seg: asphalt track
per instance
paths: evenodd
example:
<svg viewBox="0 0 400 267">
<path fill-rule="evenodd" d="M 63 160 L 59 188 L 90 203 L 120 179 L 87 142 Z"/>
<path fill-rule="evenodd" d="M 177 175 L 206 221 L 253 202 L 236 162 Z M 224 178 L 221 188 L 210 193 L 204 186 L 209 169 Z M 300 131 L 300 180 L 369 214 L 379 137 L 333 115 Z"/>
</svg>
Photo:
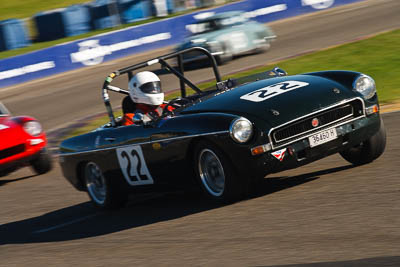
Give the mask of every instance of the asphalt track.
<svg viewBox="0 0 400 267">
<path fill-rule="evenodd" d="M 55 169 L 46 175 L 34 176 L 30 169 L 25 168 L 0 179 L 0 266 L 42 266 L 46 264 L 61 266 L 191 265 L 234 266 L 400 266 L 400 192 L 398 166 L 400 159 L 400 121 L 398 112 L 383 114 L 388 136 L 387 148 L 383 156 L 374 162 L 365 166 L 353 167 L 336 155 L 298 169 L 271 175 L 264 182 L 257 197 L 226 206 L 219 206 L 201 201 L 195 197 L 179 193 L 134 198 L 125 209 L 111 213 L 98 212 L 89 204 L 86 194 L 74 190 L 64 179 L 56 162 Z M 272 25 L 280 37 L 269 52 L 262 55 L 268 61 L 285 49 L 284 45 L 290 40 L 300 45 L 307 42 L 299 31 L 314 39 L 306 49 L 316 49 L 373 33 L 399 27 L 398 12 L 400 8 L 399 1 L 371 1 L 350 6 L 358 15 L 349 16 L 348 11 L 342 8 L 296 19 L 288 20 Z M 94 96 L 76 95 L 69 112 L 58 112 L 56 107 L 51 111 L 56 113 L 41 117 L 42 111 L 32 109 L 48 128 L 54 128 L 93 112 L 102 111 L 98 87 L 109 70 L 125 64 L 120 61 L 111 65 L 94 68 L 27 85 L 2 92 L 2 99 L 14 113 L 22 112 L 24 96 L 26 108 L 31 100 L 47 99 L 49 106 L 57 106 L 53 101 L 70 93 L 94 91 Z M 224 67 L 226 72 L 233 71 L 237 66 L 247 66 L 261 64 L 259 55 L 238 59 Z M 363 24 L 353 34 L 345 35 L 347 29 L 359 23 Z M 316 25 L 325 21 L 331 28 L 329 34 Z M 293 53 L 301 53 L 299 46 L 291 44 Z M 331 21 L 335 21 L 343 28 L 336 29 Z M 86 100 L 95 105 L 78 105 Z M 28 90 L 28 94 L 20 94 L 21 90 Z M 48 90 L 53 84 L 54 93 Z M 64 103 L 59 103 L 59 109 L 63 108 Z M 323 37 L 315 35 L 320 31 Z M 289 56 L 283 52 L 280 57 Z"/>
<path fill-rule="evenodd" d="M 47 175 L 35 176 L 26 168 L 0 179 L 0 266 L 42 266 L 46 264 L 57 266 L 171 266 L 179 265 L 186 266 L 293 266 L 400 266 L 400 188 L 398 169 L 400 158 L 400 127 L 399 112 L 383 115 L 387 129 L 388 137 L 387 148 L 383 156 L 374 162 L 364 166 L 354 167 L 336 155 L 298 169 L 268 176 L 264 182 L 257 197 L 226 206 L 218 206 L 201 201 L 197 198 L 180 193 L 134 198 L 125 209 L 110 213 L 97 212 L 91 205 L 85 193 L 76 192 L 64 179 L 58 166 Z"/>
</svg>

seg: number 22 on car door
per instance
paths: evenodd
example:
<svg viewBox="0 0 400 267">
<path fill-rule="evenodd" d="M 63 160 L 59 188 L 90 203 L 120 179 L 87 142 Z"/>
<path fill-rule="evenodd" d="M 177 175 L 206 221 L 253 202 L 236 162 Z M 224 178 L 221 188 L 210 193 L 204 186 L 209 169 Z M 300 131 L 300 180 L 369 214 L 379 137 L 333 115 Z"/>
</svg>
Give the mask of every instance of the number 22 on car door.
<svg viewBox="0 0 400 267">
<path fill-rule="evenodd" d="M 139 185 L 152 184 L 154 183 L 153 179 L 149 171 L 140 145 L 135 145 L 133 146 L 123 147 L 116 150 L 120 167 L 125 178 L 128 183 L 133 186 Z"/>
</svg>

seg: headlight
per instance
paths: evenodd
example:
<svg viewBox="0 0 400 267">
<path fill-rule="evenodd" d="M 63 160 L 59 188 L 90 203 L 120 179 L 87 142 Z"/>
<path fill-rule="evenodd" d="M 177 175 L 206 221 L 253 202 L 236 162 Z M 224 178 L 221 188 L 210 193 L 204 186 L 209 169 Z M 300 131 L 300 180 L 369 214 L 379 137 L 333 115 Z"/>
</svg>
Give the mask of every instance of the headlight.
<svg viewBox="0 0 400 267">
<path fill-rule="evenodd" d="M 36 121 L 27 121 L 29 122 L 25 122 L 23 126 L 24 130 L 29 134 L 33 136 L 37 136 L 41 134 L 42 132 L 42 128 L 40 123 Z"/>
<path fill-rule="evenodd" d="M 253 128 L 251 122 L 245 118 L 241 117 L 237 119 L 236 119 L 231 123 L 230 128 L 230 134 L 231 136 L 236 142 L 243 143 L 247 142 L 251 137 L 253 133 Z"/>
<path fill-rule="evenodd" d="M 354 90 L 355 90 L 361 93 L 366 99 L 370 99 L 371 98 L 375 95 L 376 91 L 376 86 L 374 80 L 370 77 L 366 75 L 362 74 L 363 75 L 358 76 L 356 80 L 354 81 L 353 86 Z"/>
</svg>

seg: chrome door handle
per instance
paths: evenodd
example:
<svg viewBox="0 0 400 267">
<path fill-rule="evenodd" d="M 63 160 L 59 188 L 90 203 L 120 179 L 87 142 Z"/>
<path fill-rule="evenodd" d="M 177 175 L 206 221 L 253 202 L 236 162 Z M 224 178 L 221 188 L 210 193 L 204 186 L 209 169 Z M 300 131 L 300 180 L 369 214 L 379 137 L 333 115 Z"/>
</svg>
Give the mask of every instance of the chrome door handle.
<svg viewBox="0 0 400 267">
<path fill-rule="evenodd" d="M 111 137 L 107 137 L 106 136 L 105 141 L 114 142 L 116 139 L 117 138 Z"/>
</svg>

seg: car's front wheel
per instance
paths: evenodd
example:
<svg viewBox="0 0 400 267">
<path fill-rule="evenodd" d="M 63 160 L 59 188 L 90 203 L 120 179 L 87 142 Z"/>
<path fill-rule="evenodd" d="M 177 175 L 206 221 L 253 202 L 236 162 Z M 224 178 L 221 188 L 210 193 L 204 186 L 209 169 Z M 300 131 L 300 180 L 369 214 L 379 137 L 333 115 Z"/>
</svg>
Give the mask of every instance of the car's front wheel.
<svg viewBox="0 0 400 267">
<path fill-rule="evenodd" d="M 233 54 L 229 44 L 224 44 L 223 47 L 222 52 L 223 50 L 223 54 L 221 55 L 216 56 L 216 61 L 218 65 L 223 65 L 227 63 L 233 59 Z"/>
<path fill-rule="evenodd" d="M 85 167 L 84 174 L 85 182 L 88 194 L 93 204 L 97 207 L 101 209 L 111 210 L 112 209 L 117 209 L 125 205 L 127 201 L 128 197 L 126 193 L 119 189 L 118 183 L 112 179 L 105 177 L 99 166 L 93 162 L 88 162 Z"/>
<path fill-rule="evenodd" d="M 214 144 L 203 141 L 196 146 L 194 153 L 194 168 L 196 172 L 197 180 L 206 197 L 217 202 L 224 202 L 226 203 L 235 201 L 240 198 L 242 193 L 239 178 L 235 172 L 232 164 L 227 156 L 218 148 Z"/>
<path fill-rule="evenodd" d="M 386 145 L 386 132 L 383 121 L 381 118 L 380 130 L 377 133 L 365 141 L 360 143 L 360 144 L 342 152 L 339 153 L 344 159 L 351 163 L 355 165 L 360 165 L 364 164 L 369 163 L 376 159 L 382 155 L 385 149 Z"/>
<path fill-rule="evenodd" d="M 51 170 L 52 166 L 52 161 L 51 156 L 47 150 L 44 150 L 39 153 L 39 154 L 35 159 L 30 162 L 33 169 L 38 175 L 46 173 Z"/>
</svg>

